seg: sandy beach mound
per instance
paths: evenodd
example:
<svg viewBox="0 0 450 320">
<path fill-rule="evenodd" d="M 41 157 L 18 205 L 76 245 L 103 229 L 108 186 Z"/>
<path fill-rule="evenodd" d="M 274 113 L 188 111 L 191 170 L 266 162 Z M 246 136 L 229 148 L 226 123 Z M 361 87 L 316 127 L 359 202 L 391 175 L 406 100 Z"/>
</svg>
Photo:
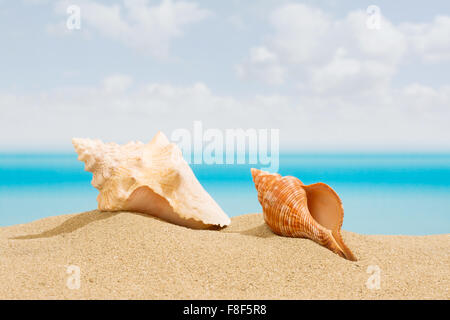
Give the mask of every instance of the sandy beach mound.
<svg viewBox="0 0 450 320">
<path fill-rule="evenodd" d="M 343 231 L 344 240 L 358 258 L 358 262 L 350 262 L 309 240 L 279 237 L 271 232 L 265 225 L 261 214 L 250 214 L 233 218 L 230 226 L 220 231 L 199 231 L 173 225 L 145 215 L 125 212 L 111 213 L 92 211 L 79 214 L 65 215 L 43 219 L 28 224 L 0 228 L 0 298 L 5 299 L 226 299 L 420 299 L 450 299 L 450 235 L 416 236 L 367 236 Z M 72 273 L 77 267 L 80 271 L 79 289 Z"/>
</svg>

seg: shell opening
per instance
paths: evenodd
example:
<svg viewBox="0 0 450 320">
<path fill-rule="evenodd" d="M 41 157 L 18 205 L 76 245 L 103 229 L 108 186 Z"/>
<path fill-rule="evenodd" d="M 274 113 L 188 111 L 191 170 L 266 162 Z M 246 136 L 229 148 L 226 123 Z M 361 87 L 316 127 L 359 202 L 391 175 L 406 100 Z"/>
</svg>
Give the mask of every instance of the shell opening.
<svg viewBox="0 0 450 320">
<path fill-rule="evenodd" d="M 176 213 L 174 211 L 172 207 L 166 199 L 156 193 L 147 186 L 143 186 L 134 190 L 128 199 L 124 209 L 136 212 L 148 214 L 169 222 L 194 229 L 208 229 L 212 228 L 212 225 L 205 224 L 200 221 L 195 220 L 191 218 L 187 219 L 181 217 Z"/>
<path fill-rule="evenodd" d="M 304 186 L 307 196 L 307 205 L 310 213 L 314 220 L 322 226 L 330 231 L 332 237 L 335 242 L 335 244 L 344 257 L 349 260 L 356 261 L 356 258 L 344 243 L 341 235 L 339 231 L 342 225 L 343 219 L 343 207 L 340 199 L 331 187 L 323 183 L 318 183 L 307 186 Z"/>
</svg>

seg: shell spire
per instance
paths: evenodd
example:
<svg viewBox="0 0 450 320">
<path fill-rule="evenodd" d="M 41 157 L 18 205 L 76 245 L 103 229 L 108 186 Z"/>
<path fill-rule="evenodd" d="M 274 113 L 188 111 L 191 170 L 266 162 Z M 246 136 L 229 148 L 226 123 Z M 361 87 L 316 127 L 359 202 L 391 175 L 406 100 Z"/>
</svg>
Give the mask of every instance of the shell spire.
<svg viewBox="0 0 450 320">
<path fill-rule="evenodd" d="M 183 158 L 182 153 L 178 146 L 170 142 L 162 132 L 158 132 L 152 140 L 147 144 L 140 142 L 130 142 L 124 145 L 119 145 L 115 143 L 107 143 L 97 140 L 74 138 L 72 142 L 78 155 L 78 160 L 85 162 L 85 170 L 93 173 L 92 185 L 100 191 L 97 200 L 99 210 L 108 211 L 118 211 L 122 210 L 135 211 L 150 214 L 173 223 L 194 228 L 207 228 L 213 226 L 224 226 L 230 224 L 230 219 L 213 199 L 203 188 L 195 176 L 188 164 Z"/>
<path fill-rule="evenodd" d="M 340 256 L 355 262 L 356 258 L 343 241 L 340 231 L 343 221 L 343 208 L 340 198 L 332 188 L 322 182 L 309 185 L 304 185 L 298 178 L 290 176 L 283 177 L 279 174 L 267 172 L 252 168 L 251 172 L 258 195 L 258 199 L 263 209 L 264 220 L 274 233 L 282 236 L 308 238 L 329 249 Z"/>
</svg>

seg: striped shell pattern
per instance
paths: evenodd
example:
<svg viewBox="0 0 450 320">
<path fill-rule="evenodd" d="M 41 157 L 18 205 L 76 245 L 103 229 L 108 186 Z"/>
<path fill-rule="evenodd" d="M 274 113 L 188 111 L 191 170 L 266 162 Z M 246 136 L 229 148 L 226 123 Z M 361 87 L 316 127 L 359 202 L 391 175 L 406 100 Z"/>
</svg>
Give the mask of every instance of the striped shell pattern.
<svg viewBox="0 0 450 320">
<path fill-rule="evenodd" d="M 343 221 L 343 207 L 339 197 L 332 188 L 322 182 L 309 185 L 304 185 L 298 178 L 290 176 L 283 176 L 251 168 L 253 179 L 258 195 L 258 199 L 263 209 L 264 220 L 273 232 L 279 235 L 290 237 L 308 238 L 329 249 L 340 256 L 355 262 L 356 258 L 344 243 L 340 231 Z"/>
</svg>

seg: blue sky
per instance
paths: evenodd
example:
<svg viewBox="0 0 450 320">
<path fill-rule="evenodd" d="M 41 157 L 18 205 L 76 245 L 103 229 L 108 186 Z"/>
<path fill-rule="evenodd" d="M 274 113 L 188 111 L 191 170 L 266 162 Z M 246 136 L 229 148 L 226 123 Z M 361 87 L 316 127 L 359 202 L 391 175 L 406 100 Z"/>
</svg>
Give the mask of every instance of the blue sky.
<svg viewBox="0 0 450 320">
<path fill-rule="evenodd" d="M 0 0 L 0 150 L 62 150 L 71 148 L 70 139 L 74 136 L 98 138 L 108 141 L 150 140 L 158 129 L 168 133 L 177 128 L 192 129 L 193 121 L 202 120 L 205 128 L 279 128 L 282 149 L 337 151 L 450 151 L 450 2 L 446 1 L 200 1 L 102 1 L 98 0 L 72 1 L 29 0 L 15 1 Z M 66 29 L 67 7 L 74 4 L 81 8 L 81 30 Z M 369 5 L 377 5 L 381 12 L 380 29 L 369 29 L 366 24 L 369 17 L 366 10 Z"/>
</svg>

